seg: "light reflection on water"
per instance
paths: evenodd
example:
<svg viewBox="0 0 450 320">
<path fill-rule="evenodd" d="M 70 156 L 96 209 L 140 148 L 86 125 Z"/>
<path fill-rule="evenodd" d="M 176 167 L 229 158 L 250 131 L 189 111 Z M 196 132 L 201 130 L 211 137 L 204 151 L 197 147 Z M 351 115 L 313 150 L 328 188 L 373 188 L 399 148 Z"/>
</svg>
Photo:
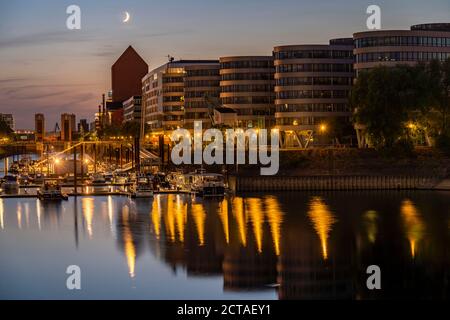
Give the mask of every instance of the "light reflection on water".
<svg viewBox="0 0 450 320">
<path fill-rule="evenodd" d="M 185 195 L 156 195 L 153 200 L 110 196 L 102 197 L 80 197 L 59 203 L 44 203 L 34 199 L 0 199 L 0 298 L 70 298 L 205 299 L 309 299 L 313 298 L 360 299 L 409 297 L 436 298 L 448 297 L 450 197 L 448 193 L 416 192 L 361 192 L 357 193 L 319 193 L 255 194 L 215 200 L 197 200 Z M 65 269 L 72 264 L 80 265 L 82 272 L 82 290 L 74 293 L 65 289 Z M 374 293 L 365 288 L 367 265 L 378 264 L 382 271 L 382 291 Z"/>
</svg>

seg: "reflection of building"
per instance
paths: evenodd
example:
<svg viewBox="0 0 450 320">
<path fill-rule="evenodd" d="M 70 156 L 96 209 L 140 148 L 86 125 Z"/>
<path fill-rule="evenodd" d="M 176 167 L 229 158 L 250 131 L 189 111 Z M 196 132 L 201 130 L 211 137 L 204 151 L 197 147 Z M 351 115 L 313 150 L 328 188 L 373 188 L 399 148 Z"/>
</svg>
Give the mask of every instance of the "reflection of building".
<svg viewBox="0 0 450 320">
<path fill-rule="evenodd" d="M 392 30 L 372 31 L 355 33 L 353 37 L 355 44 L 354 54 L 356 58 L 355 69 L 358 72 L 362 70 L 369 69 L 380 65 L 387 66 L 394 66 L 400 64 L 404 64 L 413 65 L 419 62 L 427 62 L 435 59 L 443 61 L 450 57 L 450 23 L 434 23 L 428 24 L 413 25 L 409 30 Z"/>
<path fill-rule="evenodd" d="M 242 56 L 238 57 L 224 57 L 220 58 L 221 91 L 220 96 L 222 104 L 237 111 L 238 122 L 240 127 L 245 128 L 260 128 L 271 127 L 273 123 L 274 107 L 274 68 L 272 56 Z"/>
<path fill-rule="evenodd" d="M 320 138 L 333 121 L 349 121 L 351 114 L 348 98 L 352 83 L 353 75 L 353 39 L 331 39 L 329 45 L 297 45 L 274 47 L 274 55 L 276 71 L 275 75 L 276 83 L 275 87 L 276 97 L 275 103 L 276 107 L 275 117 L 277 126 L 282 132 L 283 144 L 287 146 L 297 146 L 304 147 L 313 143 L 328 143 L 328 141 L 320 141 Z"/>
<path fill-rule="evenodd" d="M 65 141 L 69 142 L 72 141 L 73 133 L 76 132 L 76 119 L 75 114 L 62 114 L 61 117 L 61 141 Z"/>
<path fill-rule="evenodd" d="M 136 122 L 140 123 L 141 119 L 141 96 L 132 96 L 127 100 L 123 102 L 123 122 Z"/>
<path fill-rule="evenodd" d="M 136 261 L 142 252 L 145 245 L 144 238 L 149 222 L 149 217 L 148 213 L 151 211 L 151 207 L 145 202 L 138 202 L 134 204 L 127 204 L 120 208 L 120 210 L 117 214 L 117 219 L 116 224 L 118 237 L 117 238 L 117 244 L 124 253 L 129 275 L 133 279 L 136 275 Z"/>
<path fill-rule="evenodd" d="M 12 114 L 4 114 L 0 113 L 0 119 L 6 123 L 14 132 L 15 129 L 15 125 L 14 118 Z"/>
<path fill-rule="evenodd" d="M 35 138 L 37 142 L 41 142 L 45 140 L 45 118 L 43 114 L 35 114 Z"/>
<path fill-rule="evenodd" d="M 342 242 L 347 246 L 352 243 L 351 238 L 347 232 L 343 233 L 331 243 L 329 239 L 333 226 L 336 222 L 335 217 L 326 204 L 321 198 L 316 197 L 311 199 L 307 208 L 309 221 L 303 221 L 295 223 L 287 223 L 284 232 L 281 255 L 279 259 L 277 268 L 278 272 L 279 294 L 279 299 L 349 299 L 353 297 L 354 293 L 352 275 L 352 251 L 348 249 L 336 252 Z"/>
</svg>

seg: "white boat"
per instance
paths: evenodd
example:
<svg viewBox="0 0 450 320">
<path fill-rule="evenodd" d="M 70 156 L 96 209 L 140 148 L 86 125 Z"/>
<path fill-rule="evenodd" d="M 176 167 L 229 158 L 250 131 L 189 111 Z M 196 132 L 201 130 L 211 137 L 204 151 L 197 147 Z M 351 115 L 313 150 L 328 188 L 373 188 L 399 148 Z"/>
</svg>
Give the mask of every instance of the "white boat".
<svg viewBox="0 0 450 320">
<path fill-rule="evenodd" d="M 47 201 L 64 200 L 68 200 L 68 195 L 62 192 L 60 184 L 55 180 L 49 180 L 44 182 L 43 186 L 37 190 L 37 195 L 40 200 Z"/>
<path fill-rule="evenodd" d="M 133 198 L 148 198 L 153 197 L 154 193 L 153 188 L 153 184 L 150 178 L 146 176 L 138 176 L 136 182 L 132 185 L 130 195 Z"/>
<path fill-rule="evenodd" d="M 223 175 L 214 173 L 207 173 L 203 171 L 202 172 L 190 174 L 189 177 L 190 187 L 190 191 L 197 196 L 204 197 L 220 197 L 225 195 L 225 186 L 224 179 Z"/>
</svg>

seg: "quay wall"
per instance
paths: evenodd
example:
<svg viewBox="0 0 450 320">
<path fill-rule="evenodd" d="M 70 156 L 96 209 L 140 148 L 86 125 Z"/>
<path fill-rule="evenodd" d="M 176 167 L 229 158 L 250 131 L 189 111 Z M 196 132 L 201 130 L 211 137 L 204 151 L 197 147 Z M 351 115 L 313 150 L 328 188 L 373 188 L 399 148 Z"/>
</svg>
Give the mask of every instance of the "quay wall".
<svg viewBox="0 0 450 320">
<path fill-rule="evenodd" d="M 319 176 L 231 176 L 228 178 L 229 186 L 234 192 L 253 192 L 276 191 L 296 191 L 309 190 L 322 191 L 369 190 L 397 190 L 401 189 L 406 190 L 422 189 L 424 190 L 429 189 L 450 190 L 450 180 L 441 178 L 434 176 L 392 176 L 360 175 L 344 175 L 340 176 L 334 175 L 323 175 Z"/>
</svg>

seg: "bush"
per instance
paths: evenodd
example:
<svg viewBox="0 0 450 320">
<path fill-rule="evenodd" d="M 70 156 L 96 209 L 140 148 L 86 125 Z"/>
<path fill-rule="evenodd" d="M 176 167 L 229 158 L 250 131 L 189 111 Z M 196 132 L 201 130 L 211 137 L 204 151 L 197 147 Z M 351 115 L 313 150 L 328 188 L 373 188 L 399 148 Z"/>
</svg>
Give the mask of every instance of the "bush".
<svg viewBox="0 0 450 320">
<path fill-rule="evenodd" d="M 414 146 L 411 140 L 411 139 L 402 138 L 393 144 L 393 146 L 388 148 L 387 147 L 381 150 L 381 154 L 388 157 L 412 157 L 415 155 L 414 150 Z"/>
<path fill-rule="evenodd" d="M 436 139 L 436 147 L 441 151 L 448 155 L 450 155 L 450 135 L 446 134 L 448 135 L 442 134 L 444 135 L 439 135 Z"/>
</svg>

